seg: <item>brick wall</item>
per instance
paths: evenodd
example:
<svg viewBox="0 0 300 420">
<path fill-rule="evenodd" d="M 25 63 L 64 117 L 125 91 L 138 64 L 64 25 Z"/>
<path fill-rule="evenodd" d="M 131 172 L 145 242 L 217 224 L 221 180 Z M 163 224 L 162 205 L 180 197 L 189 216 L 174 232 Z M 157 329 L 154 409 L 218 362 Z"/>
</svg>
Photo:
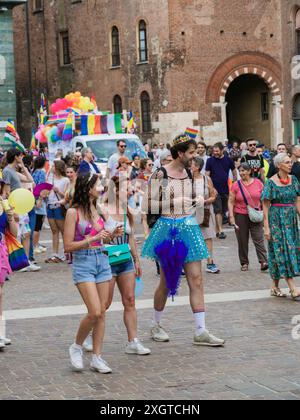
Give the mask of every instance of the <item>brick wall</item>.
<svg viewBox="0 0 300 420">
<path fill-rule="evenodd" d="M 290 23 L 293 7 L 300 2 L 287 0 L 138 0 L 112 2 L 108 0 L 84 0 L 73 4 L 68 0 L 44 1 L 44 13 L 32 13 L 32 1 L 29 0 L 29 7 L 33 95 L 35 103 L 43 90 L 52 100 L 72 90 L 79 90 L 86 95 L 95 95 L 101 109 L 111 110 L 114 95 L 121 95 L 123 102 L 123 108 L 132 110 L 140 123 L 140 93 L 147 89 L 151 98 L 153 133 L 143 136 L 144 140 L 151 139 L 170 141 L 175 129 L 181 124 L 183 130 L 192 122 L 195 127 L 201 126 L 211 142 L 225 137 L 226 130 L 221 120 L 222 111 L 213 105 L 223 85 L 222 77 L 226 77 L 225 68 L 230 73 L 239 62 L 243 68 L 253 64 L 253 71 L 256 65 L 262 66 L 262 55 L 268 71 L 272 71 L 282 98 L 282 117 L 285 139 L 291 140 L 291 113 L 292 103 L 290 62 L 295 50 L 294 23 Z M 27 124 L 26 111 L 28 103 L 28 70 L 24 54 L 26 50 L 24 7 L 15 8 L 15 36 L 19 117 L 25 130 Z M 137 26 L 140 19 L 147 21 L 148 34 L 149 62 L 141 65 L 137 63 Z M 113 25 L 118 26 L 120 32 L 121 66 L 117 69 L 110 69 L 110 31 Z M 59 61 L 59 31 L 69 30 L 72 66 L 61 67 Z M 243 62 L 245 55 L 250 52 L 255 62 Z M 221 68 L 220 79 L 213 76 Z M 177 112 L 179 124 L 174 124 Z M 260 76 L 266 70 L 262 67 Z"/>
</svg>

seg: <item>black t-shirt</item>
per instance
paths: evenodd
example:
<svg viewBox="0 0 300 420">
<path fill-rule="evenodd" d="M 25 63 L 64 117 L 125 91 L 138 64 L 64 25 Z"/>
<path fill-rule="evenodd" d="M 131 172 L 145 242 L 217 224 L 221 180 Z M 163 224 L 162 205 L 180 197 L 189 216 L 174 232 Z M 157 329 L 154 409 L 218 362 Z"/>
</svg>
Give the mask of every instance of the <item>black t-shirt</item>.
<svg viewBox="0 0 300 420">
<path fill-rule="evenodd" d="M 295 176 L 298 180 L 299 184 L 300 182 L 300 162 L 295 162 L 293 165 L 291 174 Z"/>
<path fill-rule="evenodd" d="M 261 178 L 261 172 L 260 174 L 261 169 L 264 169 L 264 160 L 262 156 L 251 156 L 247 154 L 242 158 L 241 163 L 248 163 L 252 170 L 252 176 L 256 178 Z"/>
</svg>

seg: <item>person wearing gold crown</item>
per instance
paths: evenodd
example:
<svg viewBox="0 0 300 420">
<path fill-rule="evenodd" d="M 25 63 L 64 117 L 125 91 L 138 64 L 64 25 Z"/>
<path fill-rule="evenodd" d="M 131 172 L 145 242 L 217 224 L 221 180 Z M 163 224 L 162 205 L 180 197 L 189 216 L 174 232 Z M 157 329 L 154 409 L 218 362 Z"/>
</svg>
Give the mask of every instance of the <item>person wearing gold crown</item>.
<svg viewBox="0 0 300 420">
<path fill-rule="evenodd" d="M 154 341 L 163 342 L 169 341 L 169 336 L 160 324 L 168 296 L 174 297 L 179 289 L 182 269 L 185 271 L 190 292 L 190 302 L 196 325 L 196 330 L 194 338 L 194 344 L 200 346 L 221 347 L 226 342 L 215 337 L 207 331 L 205 321 L 205 313 L 204 292 L 201 261 L 209 257 L 208 251 L 195 215 L 197 208 L 204 206 L 204 197 L 196 197 L 194 192 L 195 188 L 191 171 L 192 162 L 196 154 L 197 145 L 195 141 L 186 135 L 176 137 L 171 148 L 173 162 L 153 174 L 148 186 L 148 199 L 143 202 L 143 211 L 151 214 L 157 214 L 157 220 L 142 250 L 142 256 L 158 261 L 161 267 L 161 279 L 154 298 L 154 324 L 151 330 L 151 335 Z"/>
</svg>

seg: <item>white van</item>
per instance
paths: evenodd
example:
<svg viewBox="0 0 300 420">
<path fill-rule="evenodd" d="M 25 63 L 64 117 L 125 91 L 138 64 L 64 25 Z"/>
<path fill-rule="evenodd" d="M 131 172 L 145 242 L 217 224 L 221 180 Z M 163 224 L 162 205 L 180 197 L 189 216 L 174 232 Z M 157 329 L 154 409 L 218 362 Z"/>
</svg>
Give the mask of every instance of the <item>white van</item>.
<svg viewBox="0 0 300 420">
<path fill-rule="evenodd" d="M 110 156 L 117 152 L 117 140 L 123 140 L 127 143 L 126 155 L 131 161 L 134 154 L 138 154 L 142 159 L 147 158 L 147 155 L 145 151 L 142 143 L 138 136 L 133 134 L 102 134 L 100 135 L 91 135 L 77 136 L 72 139 L 72 151 L 75 152 L 85 147 L 90 148 L 93 152 L 95 156 L 95 162 L 101 171 L 102 175 L 106 173 L 107 165 Z"/>
</svg>

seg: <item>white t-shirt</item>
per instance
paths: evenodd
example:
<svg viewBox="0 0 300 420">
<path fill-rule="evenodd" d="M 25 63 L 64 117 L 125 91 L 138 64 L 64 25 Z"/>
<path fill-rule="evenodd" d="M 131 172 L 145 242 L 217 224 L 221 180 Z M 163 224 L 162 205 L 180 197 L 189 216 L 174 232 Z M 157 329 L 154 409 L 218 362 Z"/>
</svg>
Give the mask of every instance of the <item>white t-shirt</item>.
<svg viewBox="0 0 300 420">
<path fill-rule="evenodd" d="M 109 159 L 108 164 L 108 168 L 110 171 L 110 178 L 112 178 L 117 175 L 118 162 L 121 157 L 123 156 L 118 153 L 114 153 Z"/>
<path fill-rule="evenodd" d="M 55 186 L 54 187 L 58 188 L 61 193 L 64 193 L 69 186 L 70 182 L 69 179 L 65 177 L 60 179 L 56 179 L 51 177 L 49 181 L 47 182 L 53 183 L 51 184 Z M 48 204 L 53 205 L 59 203 L 59 202 L 62 198 L 52 190 L 49 195 L 48 202 Z"/>
</svg>

